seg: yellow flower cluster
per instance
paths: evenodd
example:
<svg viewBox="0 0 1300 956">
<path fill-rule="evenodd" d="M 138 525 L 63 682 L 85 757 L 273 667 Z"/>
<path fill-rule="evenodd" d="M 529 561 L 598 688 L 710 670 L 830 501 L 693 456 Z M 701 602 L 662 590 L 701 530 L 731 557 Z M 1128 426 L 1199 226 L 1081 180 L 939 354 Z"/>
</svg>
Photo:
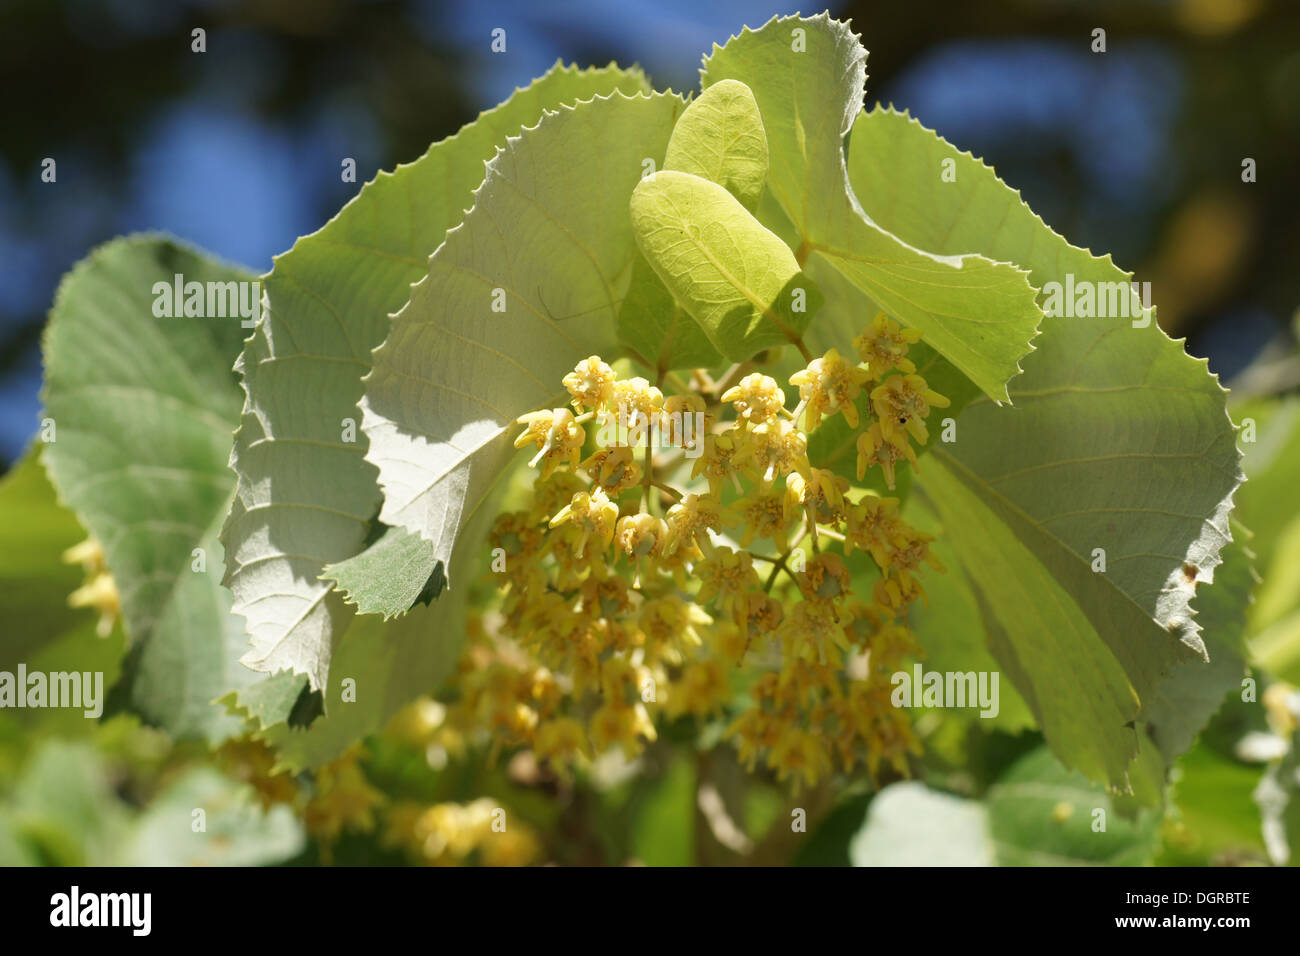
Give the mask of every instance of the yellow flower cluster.
<svg viewBox="0 0 1300 956">
<path fill-rule="evenodd" d="M 732 384 L 667 396 L 645 378 L 622 378 L 596 355 L 579 363 L 563 380 L 572 406 L 527 413 L 516 447 L 532 446 L 541 471 L 526 507 L 499 515 L 490 536 L 505 594 L 499 617 L 480 626 L 462 660 L 457 722 L 486 727 L 497 746 L 526 746 L 558 766 L 617 747 L 630 757 L 656 738 L 656 720 L 720 715 L 748 765 L 763 763 L 780 778 L 812 785 L 835 769 L 865 765 L 873 777 L 883 761 L 905 774 L 908 754 L 918 749 L 906 715 L 890 704 L 890 675 L 918 649 L 905 621 L 909 605 L 924 593 L 917 575 L 922 563 L 943 570 L 927 549 L 931 538 L 905 523 L 897 500 L 850 487 L 849 479 L 809 461 L 807 434 L 838 412 L 857 435 L 857 477 L 878 466 L 892 490 L 899 461 L 916 462 L 911 442 L 925 443 L 929 409 L 950 404 L 927 386 L 906 354 L 918 333 L 900 328 L 881 313 L 854 342 L 862 363 L 854 363 L 832 349 L 789 378 L 801 398 L 793 413 L 779 382 L 757 370 Z M 645 444 L 588 446 L 587 423 L 612 416 L 644 425 Z M 853 567 L 872 582 L 869 595 L 855 596 Z M 854 553 L 869 554 L 876 568 L 868 573 Z M 700 424 L 692 439 L 686 416 Z"/>
<path fill-rule="evenodd" d="M 277 803 L 289 806 L 300 816 L 308 833 L 319 842 L 324 859 L 328 860 L 331 847 L 345 831 L 368 832 L 375 829 L 375 813 L 385 802 L 385 796 L 369 783 L 360 764 L 361 747 L 354 747 L 337 759 L 318 768 L 310 784 L 302 785 L 288 772 L 276 769 L 276 752 L 262 741 L 246 737 L 225 742 L 218 753 L 219 764 L 228 775 L 247 783 L 254 789 L 263 808 L 268 809 Z"/>
<path fill-rule="evenodd" d="M 121 614 L 120 596 L 112 576 L 107 570 L 104 552 L 99 541 L 92 537 L 66 550 L 62 556 L 63 562 L 69 564 L 81 564 L 85 575 L 86 583 L 69 595 L 67 602 L 70 607 L 88 607 L 100 612 L 95 633 L 103 639 L 110 635 Z"/>
<path fill-rule="evenodd" d="M 536 861 L 540 853 L 540 844 L 531 828 L 507 818 L 505 810 L 488 796 L 466 804 L 441 803 L 430 806 L 406 802 L 394 806 L 388 815 L 385 836 L 387 844 L 405 848 L 422 862 L 437 866 L 457 866 L 479 864 L 490 866 L 525 866 Z"/>
</svg>

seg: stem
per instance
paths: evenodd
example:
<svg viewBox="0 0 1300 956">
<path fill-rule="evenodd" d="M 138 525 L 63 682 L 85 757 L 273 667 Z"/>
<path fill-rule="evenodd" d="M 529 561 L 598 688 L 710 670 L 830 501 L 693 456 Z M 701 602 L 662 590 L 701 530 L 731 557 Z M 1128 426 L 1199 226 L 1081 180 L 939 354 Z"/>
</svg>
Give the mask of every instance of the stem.
<svg viewBox="0 0 1300 956">
<path fill-rule="evenodd" d="M 651 486 L 659 490 L 670 494 L 676 501 L 680 501 L 684 497 L 682 493 L 670 485 L 653 479 L 650 483 Z"/>
<path fill-rule="evenodd" d="M 653 450 L 648 428 L 644 456 L 643 494 L 644 502 L 647 514 L 650 510 L 650 490 L 654 482 L 653 477 L 654 473 L 653 464 Z"/>
</svg>

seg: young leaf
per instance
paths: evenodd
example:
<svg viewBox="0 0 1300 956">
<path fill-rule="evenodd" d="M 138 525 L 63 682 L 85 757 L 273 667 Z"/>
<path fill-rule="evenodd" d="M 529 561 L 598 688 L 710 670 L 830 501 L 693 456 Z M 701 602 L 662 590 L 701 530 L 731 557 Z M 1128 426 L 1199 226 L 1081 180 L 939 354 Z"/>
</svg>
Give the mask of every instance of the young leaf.
<svg viewBox="0 0 1300 956">
<path fill-rule="evenodd" d="M 155 316 L 156 285 L 171 292 L 175 275 L 200 284 L 245 282 L 253 278 L 165 239 L 133 237 L 108 243 L 74 268 L 60 285 L 44 341 L 46 380 L 43 396 L 48 416 L 55 420 L 57 438 L 45 447 L 44 462 L 59 496 L 101 543 L 119 594 L 130 648 L 115 697 L 150 722 L 178 736 L 201 736 L 214 742 L 239 729 L 239 721 L 210 705 L 219 694 L 251 682 L 256 676 L 237 662 L 244 645 L 242 622 L 230 614 L 230 596 L 220 584 L 224 559 L 216 531 L 227 511 L 235 480 L 227 465 L 231 432 L 238 419 L 239 389 L 231 371 L 243 334 L 238 317 Z"/>
<path fill-rule="evenodd" d="M 724 80 L 710 87 L 691 103 L 675 127 L 666 152 L 663 168 L 692 174 L 723 186 L 749 211 L 753 211 L 763 190 L 768 168 L 768 148 L 762 118 L 752 92 L 745 84 L 735 80 Z"/>
<path fill-rule="evenodd" d="M 749 358 L 764 348 L 795 341 L 820 303 L 820 292 L 803 276 L 790 248 L 752 216 L 731 193 L 717 184 L 685 172 L 665 171 L 644 178 L 632 193 L 630 208 L 632 225 L 642 253 L 677 301 L 682 302 L 720 353 L 738 362 Z"/>
<path fill-rule="evenodd" d="M 1139 315 L 1138 327 L 1127 317 L 1049 317 L 1022 374 L 1010 386 L 1015 409 L 1000 409 L 983 396 L 969 403 L 956 422 L 956 442 L 934 444 L 917 480 L 944 519 L 946 531 L 983 604 L 996 655 L 1025 696 L 1060 760 L 1122 788 L 1128 762 L 1138 753 L 1135 717 L 1177 661 L 1205 656 L 1190 602 L 1197 583 L 1210 582 L 1229 534 L 1227 517 L 1241 474 L 1224 392 L 1200 361 Z M 1130 277 L 1111 262 L 1071 245 L 1045 225 L 993 171 L 902 114 L 880 109 L 857 119 L 850 145 L 850 175 L 859 194 L 874 197 L 868 212 L 906 241 L 944 253 L 973 249 L 1029 267 L 1034 283 L 1128 284 Z M 927 171 L 951 159 L 957 178 L 943 190 L 931 189 Z"/>
<path fill-rule="evenodd" d="M 771 154 L 767 188 L 798 233 L 800 258 L 813 281 L 830 269 L 845 277 L 858 291 L 896 319 L 923 332 L 926 341 L 996 401 L 1007 400 L 1005 383 L 1018 373 L 1041 318 L 1034 291 L 1019 268 L 978 254 L 975 246 L 950 253 L 894 235 L 862 210 L 875 207 L 868 199 L 931 195 L 952 185 L 939 181 L 943 170 L 938 165 L 915 171 L 924 178 L 920 192 L 906 190 L 896 183 L 879 184 L 877 197 L 855 195 L 847 180 L 842 140 L 862 106 L 866 52 L 847 25 L 822 16 L 774 18 L 757 31 L 746 30 L 706 58 L 701 79 L 706 89 L 727 78 L 745 82 L 758 100 Z M 983 220 L 984 228 L 996 229 L 997 220 Z"/>
<path fill-rule="evenodd" d="M 374 468 L 364 460 L 367 444 L 357 408 L 372 352 L 388 332 L 388 316 L 407 300 L 410 284 L 425 274 L 429 257 L 472 202 L 487 162 L 507 139 L 562 105 L 617 90 L 635 92 L 647 86 L 641 73 L 610 68 L 583 71 L 557 64 L 549 73 L 430 150 L 419 160 L 378 176 L 328 224 L 279 257 L 266 281 L 267 312 L 240 360 L 247 399 L 231 462 L 240 476 L 237 499 L 222 534 L 233 557 L 228 582 L 236 597 L 235 610 L 246 616 L 253 647 L 243 660 L 256 670 L 305 673 L 316 690 L 326 686 L 331 653 L 354 611 L 321 573 L 361 552 L 380 499 Z M 426 547 L 417 566 L 408 563 L 399 569 L 424 586 L 438 557 Z"/>
</svg>

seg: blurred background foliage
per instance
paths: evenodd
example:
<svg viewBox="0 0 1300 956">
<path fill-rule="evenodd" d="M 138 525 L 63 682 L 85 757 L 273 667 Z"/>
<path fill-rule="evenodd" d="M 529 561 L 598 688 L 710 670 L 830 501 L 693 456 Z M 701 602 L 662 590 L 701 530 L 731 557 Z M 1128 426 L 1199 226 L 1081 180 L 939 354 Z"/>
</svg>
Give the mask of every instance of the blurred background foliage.
<svg viewBox="0 0 1300 956">
<path fill-rule="evenodd" d="M 1294 0 L 912 0 L 906 4 L 830 3 L 831 13 L 852 19 L 870 52 L 867 103 L 892 103 L 993 165 L 1051 226 L 1151 282 L 1161 324 L 1234 388 L 1233 417 L 1255 421 L 1238 516 L 1251 529 L 1261 584 L 1250 622 L 1260 705 L 1230 700 L 1175 770 L 1169 813 L 1160 821 L 1133 814 L 1045 756 L 1037 735 L 984 731 L 978 721 L 932 720 L 919 782 L 895 785 L 874 801 L 865 787 L 791 798 L 771 784 L 747 785 L 726 747 L 696 759 L 670 735 L 646 755 L 635 779 L 625 765 L 598 765 L 580 780 L 560 780 L 519 758 L 497 761 L 443 739 L 428 701 L 322 780 L 277 779 L 256 747 L 211 757 L 118 718 L 100 723 L 58 711 L 0 712 L 0 863 L 553 862 L 570 863 L 891 862 L 889 837 L 915 800 L 961 824 L 976 818 L 991 844 L 937 844 L 934 853 L 966 852 L 982 862 L 1248 863 L 1299 859 L 1294 689 L 1300 681 L 1300 355 L 1295 344 L 1300 291 L 1300 23 Z M 13 466 L 38 428 L 41 328 L 60 276 L 95 245 L 127 230 L 163 229 L 261 273 L 298 236 L 316 229 L 360 188 L 339 176 L 342 159 L 355 159 L 359 181 L 417 156 L 556 61 L 641 63 L 657 87 L 694 90 L 700 53 L 739 29 L 792 9 L 772 3 L 678 0 L 549 3 L 400 0 L 9 0 L 0 7 L 0 83 L 7 92 L 0 170 L 0 464 Z M 48 498 L 42 475 L 12 472 L 4 485 L 5 659 L 56 670 L 69 642 L 95 644 L 110 683 L 121 633 L 96 643 L 89 613 L 49 613 L 80 578 L 55 557 L 80 537 L 75 521 Z M 1101 843 L 1076 838 L 1102 800 L 1124 821 Z M 519 823 L 507 848 L 478 839 L 498 806 Z M 807 809 L 812 833 L 794 840 L 785 830 L 792 807 Z M 209 807 L 206 832 L 193 832 L 190 807 Z M 507 30 L 506 54 L 489 51 L 493 28 Z M 57 182 L 41 182 L 44 158 L 57 160 Z M 193 28 L 206 30 L 206 53 L 191 52 Z M 1106 30 L 1106 54 L 1092 53 L 1093 29 Z M 1257 182 L 1242 182 L 1243 159 L 1256 161 Z"/>
</svg>

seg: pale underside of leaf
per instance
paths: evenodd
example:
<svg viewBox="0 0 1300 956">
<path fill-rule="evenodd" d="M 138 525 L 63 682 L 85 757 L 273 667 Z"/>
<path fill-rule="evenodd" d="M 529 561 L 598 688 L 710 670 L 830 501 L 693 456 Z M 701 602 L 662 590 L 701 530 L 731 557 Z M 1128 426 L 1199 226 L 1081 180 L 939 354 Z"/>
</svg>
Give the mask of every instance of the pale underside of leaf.
<svg viewBox="0 0 1300 956">
<path fill-rule="evenodd" d="M 247 399 L 231 462 L 240 477 L 237 499 L 224 533 L 233 558 L 228 582 L 236 596 L 236 610 L 247 618 L 251 647 L 244 661 L 267 673 L 285 669 L 307 675 L 314 689 L 324 687 L 333 647 L 355 613 L 322 574 L 327 566 L 352 558 L 362 550 L 381 499 L 374 467 L 364 460 L 367 444 L 357 408 L 373 350 L 387 335 L 390 315 L 407 301 L 411 284 L 427 272 L 428 259 L 471 203 L 487 162 L 506 137 L 537 121 L 547 109 L 615 90 L 639 91 L 647 85 L 639 71 L 583 70 L 557 65 L 548 74 L 446 140 L 436 143 L 421 159 L 378 176 L 328 224 L 279 257 L 265 283 L 266 311 L 240 362 Z M 423 568 L 406 567 L 412 577 L 427 580 L 437 559 L 426 548 Z"/>
<path fill-rule="evenodd" d="M 220 740 L 240 724 L 210 704 L 221 692 L 250 683 L 256 676 L 236 662 L 243 639 L 241 623 L 230 615 L 230 597 L 220 584 L 224 558 L 216 534 L 228 506 L 235 479 L 226 466 L 231 432 L 238 417 L 238 387 L 230 371 L 242 337 L 239 317 L 154 317 L 155 282 L 171 286 L 177 273 L 187 282 L 240 282 L 252 277 L 161 238 L 133 237 L 106 244 L 73 270 L 61 284 L 45 339 L 46 385 L 43 394 L 48 415 L 56 422 L 57 438 L 46 448 L 45 465 L 60 496 L 102 545 L 116 584 L 131 645 L 114 699 L 176 735 Z"/>
<path fill-rule="evenodd" d="M 682 102 L 677 96 L 628 97 L 617 94 L 550 114 L 496 156 L 463 224 L 449 233 L 376 356 L 362 404 L 363 423 L 384 492 L 383 522 L 413 531 L 433 543 L 433 554 L 448 565 L 448 584 L 456 587 L 458 563 L 451 560 L 453 544 L 515 453 L 507 437 L 519 414 L 565 402 L 560 380 L 580 358 L 613 348 L 614 317 L 628 283 L 636 252 L 626 205 L 647 156 L 659 162 Z"/>
</svg>

